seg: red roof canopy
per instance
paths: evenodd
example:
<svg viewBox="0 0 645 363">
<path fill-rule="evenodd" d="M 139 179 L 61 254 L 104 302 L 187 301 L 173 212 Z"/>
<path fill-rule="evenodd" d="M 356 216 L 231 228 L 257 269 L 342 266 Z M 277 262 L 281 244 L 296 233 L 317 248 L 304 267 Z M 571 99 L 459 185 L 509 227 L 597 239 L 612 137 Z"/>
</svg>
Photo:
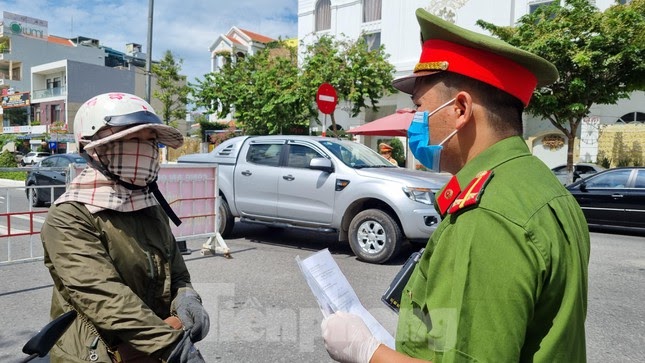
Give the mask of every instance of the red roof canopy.
<svg viewBox="0 0 645 363">
<path fill-rule="evenodd" d="M 411 109 L 398 109 L 395 113 L 372 121 L 355 128 L 349 130 L 346 132 L 358 135 L 401 136 L 407 136 L 407 130 L 409 127 L 414 116 L 415 110 Z"/>
</svg>

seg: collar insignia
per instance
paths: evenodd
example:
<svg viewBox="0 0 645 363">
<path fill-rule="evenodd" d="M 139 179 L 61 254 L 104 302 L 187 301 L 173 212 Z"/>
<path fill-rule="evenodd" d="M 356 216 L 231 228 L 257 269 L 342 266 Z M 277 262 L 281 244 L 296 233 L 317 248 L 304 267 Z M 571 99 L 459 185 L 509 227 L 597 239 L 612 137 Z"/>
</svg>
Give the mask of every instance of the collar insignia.
<svg viewBox="0 0 645 363">
<path fill-rule="evenodd" d="M 476 206 L 479 202 L 485 187 L 491 178 L 493 174 L 491 170 L 487 170 L 479 173 L 455 199 L 450 206 L 447 213 L 454 213 L 472 206 Z"/>
<path fill-rule="evenodd" d="M 443 189 L 440 194 L 436 195 L 436 202 L 439 209 L 441 216 L 445 215 L 446 211 L 461 192 L 461 190 L 456 176 L 453 176 Z"/>
</svg>

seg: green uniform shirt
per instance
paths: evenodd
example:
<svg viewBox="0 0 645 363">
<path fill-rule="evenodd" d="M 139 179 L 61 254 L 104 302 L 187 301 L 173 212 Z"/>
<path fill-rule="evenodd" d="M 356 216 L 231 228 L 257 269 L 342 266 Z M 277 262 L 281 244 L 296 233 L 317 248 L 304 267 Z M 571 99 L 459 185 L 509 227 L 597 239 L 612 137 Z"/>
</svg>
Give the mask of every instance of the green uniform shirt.
<svg viewBox="0 0 645 363">
<path fill-rule="evenodd" d="M 396 349 L 410 356 L 441 362 L 584 362 L 586 358 L 584 325 L 587 305 L 587 275 L 590 247 L 588 227 L 577 202 L 540 160 L 531 155 L 524 141 L 519 137 L 511 137 L 498 142 L 469 162 L 456 176 L 462 189 L 481 171 L 492 170 L 493 175 L 481 193 L 479 203 L 446 215 L 429 241 L 425 251 L 404 291 L 396 337 Z"/>
<path fill-rule="evenodd" d="M 51 206 L 41 232 L 41 237 L 45 252 L 45 265 L 49 268 L 54 284 L 51 309 L 52 318 L 72 309 L 80 314 L 51 351 L 51 362 L 111 362 L 107 349 L 121 343 L 127 343 L 136 349 L 155 357 L 167 357 L 177 341 L 181 338 L 183 331 L 173 329 L 162 320 L 170 315 L 171 303 L 179 288 L 190 287 L 190 275 L 178 250 L 168 222 L 168 217 L 159 205 L 132 212 L 120 212 L 104 210 L 92 215 L 83 204 L 74 201 Z"/>
</svg>

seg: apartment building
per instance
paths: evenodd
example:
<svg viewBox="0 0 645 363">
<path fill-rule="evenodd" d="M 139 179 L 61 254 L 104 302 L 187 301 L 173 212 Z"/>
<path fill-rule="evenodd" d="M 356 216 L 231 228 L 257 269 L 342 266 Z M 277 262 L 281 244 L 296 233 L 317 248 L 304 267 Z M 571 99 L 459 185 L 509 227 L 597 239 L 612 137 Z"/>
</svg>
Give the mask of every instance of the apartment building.
<svg viewBox="0 0 645 363">
<path fill-rule="evenodd" d="M 3 134 L 14 134 L 32 149 L 38 148 L 43 142 L 55 148 L 55 152 L 74 151 L 73 132 L 73 120 L 80 105 L 94 95 L 111 91 L 121 91 L 146 96 L 146 79 L 145 72 L 146 54 L 141 51 L 141 45 L 134 43 L 126 44 L 124 53 L 102 45 L 98 39 L 85 37 L 65 38 L 48 34 L 48 21 L 11 13 L 4 11 L 0 31 L 0 81 L 2 128 Z M 152 106 L 159 110 L 161 106 L 158 100 L 152 100 Z M 153 76 L 152 87 L 157 86 Z"/>
</svg>

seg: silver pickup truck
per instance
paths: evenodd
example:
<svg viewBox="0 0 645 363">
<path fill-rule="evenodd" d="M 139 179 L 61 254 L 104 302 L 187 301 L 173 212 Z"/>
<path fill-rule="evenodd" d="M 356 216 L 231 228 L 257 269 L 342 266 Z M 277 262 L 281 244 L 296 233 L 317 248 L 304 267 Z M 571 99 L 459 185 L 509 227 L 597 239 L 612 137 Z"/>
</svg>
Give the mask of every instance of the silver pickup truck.
<svg viewBox="0 0 645 363">
<path fill-rule="evenodd" d="M 237 216 L 241 222 L 258 223 L 277 228 L 300 228 L 330 233 L 337 233 L 339 241 L 348 241 L 355 255 L 361 260 L 374 263 L 383 263 L 395 256 L 406 241 L 427 241 L 440 219 L 433 205 L 434 193 L 448 181 L 450 175 L 410 170 L 397 167 L 363 144 L 350 141 L 323 137 L 278 135 L 274 136 L 240 136 L 225 141 L 209 153 L 185 155 L 178 159 L 178 163 L 218 163 L 218 184 L 220 200 L 220 233 L 225 237 L 230 234 Z"/>
</svg>

